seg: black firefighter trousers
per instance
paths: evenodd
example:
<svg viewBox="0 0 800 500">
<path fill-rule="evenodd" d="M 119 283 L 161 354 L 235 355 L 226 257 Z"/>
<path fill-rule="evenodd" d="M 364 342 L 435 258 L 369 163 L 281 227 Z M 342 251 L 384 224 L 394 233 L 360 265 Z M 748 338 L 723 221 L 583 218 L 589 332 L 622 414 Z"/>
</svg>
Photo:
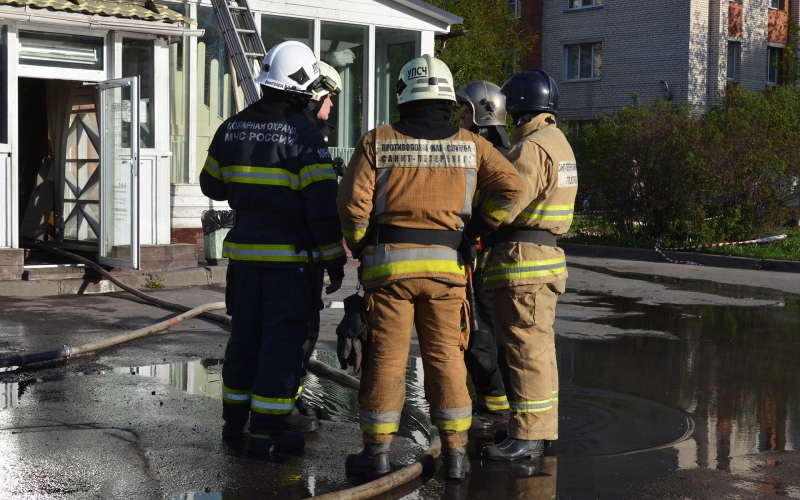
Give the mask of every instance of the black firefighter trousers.
<svg viewBox="0 0 800 500">
<path fill-rule="evenodd" d="M 303 347 L 308 331 L 308 323 L 314 303 L 312 299 L 313 280 L 307 268 L 274 268 L 250 266 L 238 262 L 229 268 L 226 293 L 226 305 L 232 317 L 231 335 L 226 348 L 222 373 L 223 383 L 223 418 L 227 423 L 244 426 L 250 416 L 250 438 L 269 439 L 271 435 L 282 431 L 283 420 L 292 412 L 303 368 Z"/>
<path fill-rule="evenodd" d="M 465 353 L 465 363 L 475 388 L 476 394 L 475 411 L 479 413 L 501 415 L 507 417 L 509 407 L 500 370 L 498 366 L 497 350 L 495 338 L 493 293 L 484 291 L 482 270 L 475 270 L 473 276 L 474 296 L 477 310 L 472 313 L 476 316 L 479 328 L 477 332 L 471 332 L 468 348 Z"/>
</svg>

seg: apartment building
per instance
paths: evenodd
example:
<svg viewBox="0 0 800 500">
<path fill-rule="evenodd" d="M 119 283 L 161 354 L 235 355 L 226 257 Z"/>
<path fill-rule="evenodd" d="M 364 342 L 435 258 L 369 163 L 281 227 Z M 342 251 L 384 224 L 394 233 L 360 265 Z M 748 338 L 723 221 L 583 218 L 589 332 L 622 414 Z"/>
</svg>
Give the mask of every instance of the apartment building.
<svg viewBox="0 0 800 500">
<path fill-rule="evenodd" d="M 689 103 L 700 111 L 719 105 L 727 85 L 735 82 L 756 91 L 782 82 L 779 66 L 787 41 L 787 22 L 790 16 L 798 22 L 798 0 L 669 0 L 652 1 L 630 0 L 519 0 L 518 15 L 526 29 L 540 34 L 540 41 L 522 66 L 535 67 L 536 60 L 558 82 L 560 93 L 560 118 L 576 123 L 592 119 L 606 112 L 615 112 L 628 105 L 656 98 Z"/>
</svg>

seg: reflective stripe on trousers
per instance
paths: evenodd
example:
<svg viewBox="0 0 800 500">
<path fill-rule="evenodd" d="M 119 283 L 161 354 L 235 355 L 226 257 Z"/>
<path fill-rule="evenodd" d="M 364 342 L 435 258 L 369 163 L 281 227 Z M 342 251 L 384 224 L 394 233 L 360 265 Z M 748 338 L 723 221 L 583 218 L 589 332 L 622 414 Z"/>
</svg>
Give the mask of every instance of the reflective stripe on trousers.
<svg viewBox="0 0 800 500">
<path fill-rule="evenodd" d="M 481 406 L 493 411 L 504 410 L 509 409 L 509 404 L 507 396 L 486 396 L 476 395 L 476 405 Z"/>
<path fill-rule="evenodd" d="M 415 273 L 449 273 L 464 276 L 465 269 L 460 255 L 456 250 L 440 247 L 432 247 L 416 248 L 386 251 L 384 245 L 377 245 L 373 254 L 362 256 L 362 282 L 378 280 L 392 276 Z"/>
<path fill-rule="evenodd" d="M 250 402 L 251 398 L 252 389 L 242 390 L 236 390 L 226 387 L 223 382 L 222 391 L 223 401 L 224 401 L 230 404 L 238 405 L 247 404 Z"/>
<path fill-rule="evenodd" d="M 566 272 L 566 261 L 564 256 L 554 259 L 516 262 L 491 266 L 484 269 L 483 274 L 485 283 L 500 281 L 508 281 L 516 279 L 557 275 Z"/>
<path fill-rule="evenodd" d="M 383 412 L 380 413 L 363 410 L 359 410 L 360 429 L 365 433 L 373 435 L 382 434 L 390 434 L 395 433 L 399 430 L 401 411 Z"/>
<path fill-rule="evenodd" d="M 290 414 L 295 406 L 295 398 L 268 398 L 254 395 L 252 396 L 251 409 L 252 411 L 265 414 L 278 415 Z"/>
<path fill-rule="evenodd" d="M 297 253 L 295 249 L 295 245 L 289 244 L 242 244 L 225 241 L 223 244 L 223 257 L 237 260 L 256 261 L 308 263 L 308 258 L 306 252 Z M 313 251 L 312 255 L 316 263 L 321 262 L 319 251 Z"/>
<path fill-rule="evenodd" d="M 466 431 L 470 428 L 472 417 L 472 405 L 466 407 L 451 409 L 431 409 L 431 418 L 436 427 L 440 430 L 456 431 L 457 432 Z"/>
</svg>

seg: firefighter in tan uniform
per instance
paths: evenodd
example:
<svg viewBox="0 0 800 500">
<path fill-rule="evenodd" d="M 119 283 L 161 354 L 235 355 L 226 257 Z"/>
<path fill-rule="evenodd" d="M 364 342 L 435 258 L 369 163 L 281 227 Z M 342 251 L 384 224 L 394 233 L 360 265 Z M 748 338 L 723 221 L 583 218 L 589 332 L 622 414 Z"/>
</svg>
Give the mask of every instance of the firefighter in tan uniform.
<svg viewBox="0 0 800 500">
<path fill-rule="evenodd" d="M 553 327 L 557 297 L 565 292 L 567 270 L 564 251 L 556 246 L 556 236 L 565 234 L 571 225 L 578 181 L 574 154 L 564 135 L 556 126 L 558 92 L 556 84 L 542 69 L 530 69 L 514 75 L 504 85 L 502 90 L 515 125 L 511 148 L 507 156 L 525 180 L 523 194 L 507 215 L 503 226 L 493 234 L 494 246 L 484 269 L 484 289 L 494 290 L 495 320 L 499 361 L 507 366 L 509 383 L 506 387 L 511 413 L 506 440 L 483 450 L 484 457 L 493 460 L 512 460 L 543 455 L 545 441 L 557 440 L 558 379 Z"/>
<path fill-rule="evenodd" d="M 473 408 L 466 384 L 464 352 L 468 344 L 469 309 L 465 290 L 464 229 L 471 217 L 482 219 L 482 226 L 497 227 L 514 206 L 523 184 L 513 166 L 486 140 L 449 122 L 455 97 L 451 72 L 443 62 L 425 55 L 409 62 L 402 70 L 397 86 L 399 122 L 369 131 L 357 145 L 339 188 L 337 203 L 347 245 L 361 261 L 360 278 L 366 292 L 367 318 L 371 332 L 364 347 L 362 384 L 359 395 L 359 414 L 364 446 L 362 453 L 347 457 L 346 472 L 373 477 L 389 473 L 389 445 L 398 429 L 404 400 L 406 366 L 412 330 L 416 326 L 425 374 L 425 392 L 431 408 L 431 417 L 440 432 L 446 478 L 462 478 L 470 469 L 464 452 Z M 472 214 L 472 201 L 476 188 L 488 193 L 487 201 Z"/>
</svg>

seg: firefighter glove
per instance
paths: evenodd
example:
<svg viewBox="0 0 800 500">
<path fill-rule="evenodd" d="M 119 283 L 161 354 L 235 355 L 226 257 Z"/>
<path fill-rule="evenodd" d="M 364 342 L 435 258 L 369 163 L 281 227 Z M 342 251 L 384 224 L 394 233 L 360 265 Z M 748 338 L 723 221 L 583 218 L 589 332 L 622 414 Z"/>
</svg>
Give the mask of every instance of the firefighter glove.
<svg viewBox="0 0 800 500">
<path fill-rule="evenodd" d="M 352 366 L 355 374 L 359 373 L 361 365 L 363 344 L 368 340 L 369 327 L 367 321 L 364 297 L 354 294 L 344 299 L 344 316 L 337 328 L 337 355 L 342 369 Z"/>
</svg>

